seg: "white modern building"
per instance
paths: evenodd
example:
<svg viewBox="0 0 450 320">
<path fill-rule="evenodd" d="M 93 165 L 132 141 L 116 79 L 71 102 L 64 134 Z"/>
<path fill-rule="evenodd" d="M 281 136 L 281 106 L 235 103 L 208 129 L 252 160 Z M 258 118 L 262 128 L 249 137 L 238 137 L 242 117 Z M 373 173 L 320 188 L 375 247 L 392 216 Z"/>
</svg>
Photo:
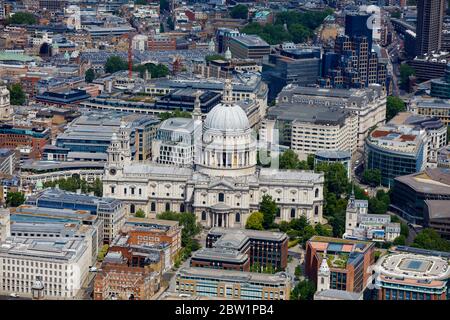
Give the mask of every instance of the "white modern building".
<svg viewBox="0 0 450 320">
<path fill-rule="evenodd" d="M 310 171 L 282 170 L 256 167 L 257 158 L 256 139 L 243 109 L 234 103 L 231 83 L 226 81 L 223 96 L 223 101 L 211 110 L 203 121 L 199 110 L 195 110 L 193 115 L 194 127 L 203 129 L 194 131 L 194 154 L 195 162 L 193 166 L 184 168 L 147 162 L 131 161 L 129 146 L 129 136 L 125 128 L 114 138 L 108 151 L 108 159 L 103 180 L 103 196 L 122 200 L 130 214 L 134 214 L 140 208 L 150 216 L 166 211 L 194 212 L 203 226 L 208 227 L 216 226 L 241 228 L 245 226 L 248 216 L 253 212 L 258 210 L 262 196 L 266 194 L 272 196 L 280 209 L 276 221 L 287 221 L 304 216 L 312 223 L 322 222 L 323 195 L 324 174 Z"/>
<path fill-rule="evenodd" d="M 87 278 L 91 261 L 91 253 L 84 239 L 73 238 L 55 239 L 29 238 L 19 237 L 10 237 L 0 244 L 0 294 L 9 294 L 14 293 L 20 296 L 30 297 L 32 293 L 31 289 L 34 282 L 40 277 L 44 285 L 44 295 L 46 299 L 74 299 L 79 293 L 86 278 Z"/>
<path fill-rule="evenodd" d="M 371 128 L 378 125 L 385 123 L 386 115 L 386 94 L 382 86 L 377 84 L 370 84 L 367 88 L 361 89 L 331 89 L 308 87 L 300 87 L 289 83 L 278 95 L 277 100 L 277 104 L 294 104 L 299 110 L 303 106 L 323 106 L 341 108 L 352 112 L 357 115 L 357 126 L 358 130 L 357 145 L 359 149 L 363 148 L 365 139 L 368 135 Z"/>
</svg>

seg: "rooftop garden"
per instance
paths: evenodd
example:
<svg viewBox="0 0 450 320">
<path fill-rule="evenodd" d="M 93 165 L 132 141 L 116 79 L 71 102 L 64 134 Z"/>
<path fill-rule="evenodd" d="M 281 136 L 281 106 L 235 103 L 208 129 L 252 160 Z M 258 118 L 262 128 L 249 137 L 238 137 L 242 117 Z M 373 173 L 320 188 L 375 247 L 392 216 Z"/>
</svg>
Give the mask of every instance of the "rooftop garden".
<svg viewBox="0 0 450 320">
<path fill-rule="evenodd" d="M 327 262 L 330 267 L 337 268 L 345 268 L 349 257 L 349 254 L 347 253 L 341 253 L 339 254 L 327 254 Z"/>
</svg>

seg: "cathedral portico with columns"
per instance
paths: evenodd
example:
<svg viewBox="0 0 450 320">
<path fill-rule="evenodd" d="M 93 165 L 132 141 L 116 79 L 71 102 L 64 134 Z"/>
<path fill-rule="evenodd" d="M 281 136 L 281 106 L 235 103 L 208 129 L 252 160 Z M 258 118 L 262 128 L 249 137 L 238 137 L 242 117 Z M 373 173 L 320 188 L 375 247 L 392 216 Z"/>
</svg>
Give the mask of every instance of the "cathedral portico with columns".
<svg viewBox="0 0 450 320">
<path fill-rule="evenodd" d="M 231 83 L 227 80 L 224 87 L 222 102 L 213 108 L 203 121 L 201 116 L 199 99 L 197 98 L 193 114 L 194 130 L 194 159 L 192 167 L 179 167 L 159 164 L 152 162 L 132 162 L 129 148 L 129 134 L 123 125 L 118 135 L 114 136 L 108 151 L 108 157 L 103 180 L 103 196 L 121 199 L 132 216 L 140 208 L 150 217 L 166 211 L 193 212 L 204 227 L 244 228 L 248 217 L 252 212 L 257 211 L 263 195 L 268 194 L 276 201 L 279 211 L 275 221 L 287 221 L 304 215 L 313 225 L 322 221 L 324 174 L 311 171 L 289 170 L 278 170 L 270 168 L 261 168 L 257 166 L 257 145 L 256 136 L 250 127 L 247 116 L 240 106 L 233 103 Z"/>
</svg>

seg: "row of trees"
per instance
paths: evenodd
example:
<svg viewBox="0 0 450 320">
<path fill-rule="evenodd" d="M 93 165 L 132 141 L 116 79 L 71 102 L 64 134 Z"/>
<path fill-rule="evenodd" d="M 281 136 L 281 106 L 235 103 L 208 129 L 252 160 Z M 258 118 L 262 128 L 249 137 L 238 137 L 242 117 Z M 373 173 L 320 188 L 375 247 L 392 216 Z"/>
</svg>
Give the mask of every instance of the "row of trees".
<svg viewBox="0 0 450 320">
<path fill-rule="evenodd" d="M 183 118 L 191 118 L 191 113 L 187 111 L 183 111 L 178 109 L 171 112 L 164 112 L 159 114 L 158 116 L 161 120 L 162 121 L 166 120 L 170 118 L 176 118 L 174 117 Z"/>
<path fill-rule="evenodd" d="M 141 77 L 142 77 L 147 69 L 150 74 L 152 78 L 158 78 L 167 76 L 169 73 L 169 69 L 164 65 L 160 64 L 156 65 L 151 63 L 148 63 L 143 65 L 133 66 L 133 71 L 139 72 Z M 128 62 L 124 59 L 119 56 L 110 56 L 107 60 L 104 66 L 105 73 L 112 73 L 124 70 L 128 70 Z M 92 76 L 92 72 L 90 71 L 89 80 Z M 95 72 L 94 75 L 95 78 Z"/>
<path fill-rule="evenodd" d="M 35 16 L 31 13 L 27 12 L 16 12 L 10 17 L 6 19 L 6 24 L 10 24 L 27 25 L 32 25 L 37 24 L 37 20 Z"/>
<path fill-rule="evenodd" d="M 242 28 L 241 32 L 248 34 L 254 34 L 258 35 L 267 42 L 272 45 L 279 44 L 283 42 L 290 41 L 297 43 L 305 42 L 312 37 L 316 28 L 319 27 L 325 18 L 327 16 L 333 12 L 330 8 L 326 10 L 315 12 L 305 12 L 303 13 L 295 11 L 287 11 L 278 13 L 275 20 L 275 24 L 267 24 L 263 26 L 257 23 L 251 23 Z"/>
<path fill-rule="evenodd" d="M 54 188 L 57 184 L 60 189 L 67 191 L 74 192 L 80 189 L 82 193 L 88 193 L 93 192 L 95 196 L 101 197 L 103 194 L 103 185 L 100 179 L 96 178 L 92 184 L 83 179 L 78 176 L 73 176 L 75 177 L 70 177 L 66 179 L 61 179 L 53 181 L 48 181 L 43 184 L 44 188 L 50 188 L 48 187 Z"/>
</svg>

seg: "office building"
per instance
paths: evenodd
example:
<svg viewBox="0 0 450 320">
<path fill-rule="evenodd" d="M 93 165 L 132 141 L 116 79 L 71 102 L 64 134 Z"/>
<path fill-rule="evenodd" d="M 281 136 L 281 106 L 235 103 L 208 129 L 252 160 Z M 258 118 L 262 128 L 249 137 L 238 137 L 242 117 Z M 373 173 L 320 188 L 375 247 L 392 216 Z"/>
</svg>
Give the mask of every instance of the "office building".
<svg viewBox="0 0 450 320">
<path fill-rule="evenodd" d="M 365 37 L 367 40 L 368 48 L 368 52 L 372 52 L 373 27 L 369 28 L 369 24 L 374 23 L 368 19 L 372 16 L 365 12 L 351 12 L 345 15 L 345 34 L 351 38 L 360 37 Z"/>
<path fill-rule="evenodd" d="M 450 201 L 446 200 L 425 200 L 424 215 L 424 225 L 427 227 L 432 228 L 444 238 L 446 239 L 450 239 Z"/>
<path fill-rule="evenodd" d="M 174 264 L 171 258 L 171 249 L 169 244 L 165 242 L 160 242 L 144 244 L 141 245 L 133 244 L 129 235 L 125 233 L 117 235 L 110 245 L 108 252 L 112 255 L 120 254 L 124 260 L 123 264 L 133 267 L 147 268 L 159 273 L 167 272 L 172 268 Z"/>
<path fill-rule="evenodd" d="M 438 150 L 437 155 L 437 167 L 445 168 L 449 168 L 450 170 L 450 145 L 448 145 Z"/>
<path fill-rule="evenodd" d="M 390 209 L 410 222 L 415 224 L 426 225 L 425 221 L 426 205 L 425 201 L 435 201 L 440 200 L 450 202 L 450 171 L 446 168 L 429 168 L 423 171 L 395 178 L 392 192 Z M 434 215 L 435 211 L 432 210 L 440 207 L 431 207 L 432 203 L 430 202 L 430 209 L 429 213 L 434 217 L 438 218 L 438 215 Z M 440 206 L 443 203 L 435 203 Z M 442 217 L 445 219 L 445 213 Z"/>
<path fill-rule="evenodd" d="M 56 92 L 48 91 L 41 93 L 43 94 L 38 94 L 34 97 L 35 101 L 47 106 L 68 107 L 77 105 L 81 102 L 90 98 L 91 96 L 84 90 L 76 89 L 72 89 L 64 92 Z"/>
<path fill-rule="evenodd" d="M 433 97 L 444 99 L 450 99 L 450 63 L 448 63 L 446 67 L 444 76 L 442 78 L 434 79 L 431 80 L 431 87 L 430 96 Z"/>
<path fill-rule="evenodd" d="M 281 102 L 276 106 L 269 109 L 267 116 L 267 120 L 264 120 L 262 127 L 267 137 L 274 137 L 274 129 L 278 130 L 279 136 L 279 143 L 289 147 L 296 152 L 301 160 L 306 160 L 308 155 L 312 155 L 319 151 L 329 150 L 348 151 L 353 154 L 357 151 L 358 128 L 358 118 L 356 114 L 349 110 L 337 107 L 318 105 L 320 106 L 292 103 L 285 103 Z"/>
<path fill-rule="evenodd" d="M 445 7 L 445 0 L 417 0 L 417 25 L 416 32 L 417 36 L 416 53 L 419 57 L 434 52 L 438 52 L 441 47 L 442 30 L 443 22 L 443 18 Z"/>
<path fill-rule="evenodd" d="M 391 242 L 399 236 L 401 230 L 400 223 L 391 223 L 391 216 L 388 214 L 368 214 L 368 200 L 356 200 L 353 192 L 348 202 L 346 212 L 345 232 L 343 238 L 348 239 L 368 241 L 366 240 L 386 242 Z"/>
<path fill-rule="evenodd" d="M 17 161 L 16 157 L 16 153 L 14 150 L 6 149 L 0 149 L 0 173 L 6 175 L 13 175 L 13 174 L 16 170 L 18 164 Z"/>
<path fill-rule="evenodd" d="M 253 273 L 230 270 L 222 270 L 218 273 L 215 269 L 190 267 L 180 269 L 176 275 L 176 289 L 177 293 L 199 296 L 216 297 L 223 299 L 258 300 L 289 300 L 290 292 L 291 288 L 290 281 L 286 274 L 282 273 L 271 275 L 260 273 Z"/>
<path fill-rule="evenodd" d="M 28 205 L 23 205 L 11 209 L 11 235 L 14 236 L 52 238 L 56 238 L 69 236 L 70 237 L 85 238 L 92 251 L 92 262 L 96 261 L 98 250 L 103 244 L 103 222 L 98 216 L 92 215 L 87 211 L 83 210 L 59 209 L 42 208 Z"/>
<path fill-rule="evenodd" d="M 450 126 L 450 102 L 446 99 L 432 98 L 424 96 L 415 96 L 410 99 L 408 106 L 408 110 L 414 113 L 414 114 L 431 117 L 435 117 L 439 119 L 446 126 Z"/>
<path fill-rule="evenodd" d="M 206 239 L 206 247 L 194 253 L 191 259 L 191 267 L 203 267 L 228 270 L 249 271 L 252 267 L 260 268 L 264 270 L 270 269 L 276 271 L 280 271 L 285 269 L 287 265 L 287 249 L 288 237 L 284 233 L 270 232 L 251 230 L 245 230 L 218 228 L 212 228 L 209 232 Z"/>
<path fill-rule="evenodd" d="M 437 156 L 438 150 L 447 145 L 447 128 L 437 116 L 422 116 L 416 115 L 410 112 L 401 112 L 389 121 L 389 123 L 398 126 L 408 126 L 413 127 L 417 129 L 424 129 L 427 135 L 428 139 L 428 144 L 427 163 L 435 165 L 437 161 Z"/>
<path fill-rule="evenodd" d="M 279 104 L 286 104 L 297 105 L 299 108 L 305 106 L 325 106 L 331 108 L 340 108 L 357 114 L 357 148 L 362 149 L 364 145 L 364 141 L 372 127 L 385 123 L 386 109 L 386 95 L 381 85 L 374 84 L 364 89 L 330 89 L 303 87 L 292 85 L 286 86 L 279 94 L 277 100 Z"/>
<path fill-rule="evenodd" d="M 365 168 L 369 170 L 374 169 L 380 170 L 381 174 L 381 184 L 385 186 L 392 186 L 394 178 L 412 173 L 419 172 L 425 168 L 427 163 L 428 155 L 429 138 L 425 129 L 419 127 L 413 126 L 396 125 L 390 122 L 388 124 L 378 127 L 371 132 L 366 140 L 365 151 Z"/>
<path fill-rule="evenodd" d="M 16 237 L 7 239 L 0 247 L 0 259 L 2 262 L 0 265 L 0 293 L 4 295 L 8 295 L 12 293 L 27 297 L 31 297 L 33 284 L 39 276 L 44 286 L 44 294 L 47 299 L 73 299 L 79 296 L 84 282 L 87 277 L 91 263 L 91 253 L 84 239 L 75 238 L 53 239 L 33 238 Z"/>
<path fill-rule="evenodd" d="M 270 55 L 270 45 L 266 42 L 256 35 L 240 35 L 236 37 L 232 37 L 229 41 L 229 49 L 232 53 L 232 57 L 236 58 L 245 59 L 249 59 L 262 60 L 266 56 Z"/>
<path fill-rule="evenodd" d="M 386 255 L 382 256 L 377 262 L 375 269 L 376 280 L 375 284 L 378 289 L 378 300 L 447 300 L 448 294 L 448 281 L 450 277 L 450 269 L 449 264 L 450 254 L 445 252 L 440 252 L 401 246 L 397 246 Z"/>
<path fill-rule="evenodd" d="M 222 28 L 218 28 L 216 32 L 216 38 L 217 48 L 217 52 L 220 54 L 225 52 L 229 47 L 229 41 L 232 37 L 236 37 L 240 35 L 239 31 L 236 29 Z"/>
<path fill-rule="evenodd" d="M 278 52 L 269 54 L 268 62 L 263 62 L 262 75 L 264 80 L 268 82 L 269 88 L 269 99 L 273 100 L 286 85 L 292 83 L 301 86 L 306 86 L 315 84 L 320 76 L 321 68 L 321 49 L 316 47 L 303 47 L 305 48 L 287 49 L 280 48 Z"/>
<path fill-rule="evenodd" d="M 173 264 L 181 248 L 181 228 L 178 221 L 165 220 L 145 218 L 139 218 L 129 217 L 120 231 L 128 236 L 128 243 L 134 245 L 158 245 L 166 242 L 170 248 L 170 263 Z"/>
<path fill-rule="evenodd" d="M 49 188 L 39 192 L 36 194 L 31 196 L 26 200 L 26 204 L 36 206 L 41 208 L 60 209 L 85 210 L 89 212 L 92 215 L 97 215 L 103 222 L 103 235 L 105 243 L 109 243 L 118 233 L 125 221 L 125 211 L 122 202 L 116 199 L 108 198 L 102 198 L 89 195 L 74 193 L 56 189 Z"/>
<path fill-rule="evenodd" d="M 45 160 L 74 161 L 96 161 L 105 162 L 107 159 L 107 148 L 111 143 L 113 135 L 118 133 L 119 129 L 124 126 L 130 136 L 132 157 L 137 160 L 146 160 L 150 158 L 151 154 L 151 144 L 156 132 L 156 127 L 159 121 L 151 116 L 139 115 L 124 115 L 120 113 L 112 112 L 89 112 L 73 120 L 64 132 L 58 135 L 55 140 L 55 145 L 47 145 L 44 149 Z"/>
<path fill-rule="evenodd" d="M 14 149 L 19 148 L 29 147 L 30 151 L 28 157 L 32 159 L 39 159 L 41 158 L 44 147 L 48 142 L 50 138 L 50 128 L 32 127 L 28 127 L 28 128 L 10 125 L 8 124 L 0 125 L 0 148 Z"/>
<path fill-rule="evenodd" d="M 375 243 L 361 241 L 315 236 L 307 241 L 306 246 L 305 269 L 305 274 L 308 278 L 316 283 L 318 291 L 332 289 L 359 293 L 364 291 L 369 282 L 371 274 L 368 267 L 374 262 L 374 253 Z M 322 279 L 320 276 L 322 264 L 326 265 L 330 271 Z"/>
</svg>

